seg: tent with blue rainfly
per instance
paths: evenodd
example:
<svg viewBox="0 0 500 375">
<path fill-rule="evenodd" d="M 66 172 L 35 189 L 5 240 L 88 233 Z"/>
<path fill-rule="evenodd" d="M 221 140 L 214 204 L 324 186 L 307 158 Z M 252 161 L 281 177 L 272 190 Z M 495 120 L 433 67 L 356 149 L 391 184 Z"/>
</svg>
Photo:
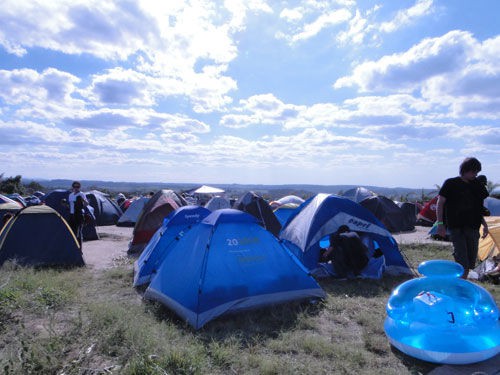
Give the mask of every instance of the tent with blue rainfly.
<svg viewBox="0 0 500 375">
<path fill-rule="evenodd" d="M 325 293 L 295 258 L 272 234 L 261 227 L 255 217 L 235 209 L 222 209 L 212 213 L 186 233 L 167 253 L 157 273 L 145 293 L 146 298 L 159 301 L 174 311 L 196 329 L 200 328 L 222 314 L 292 301 L 314 298 L 325 298 Z"/>
<path fill-rule="evenodd" d="M 47 205 L 29 206 L 18 212 L 15 217 L 9 220 L 6 225 L 0 232 L 0 265 L 9 260 L 25 266 L 83 266 L 84 263 L 78 242 L 69 226 L 59 213 Z"/>
<path fill-rule="evenodd" d="M 284 243 L 299 259 L 308 270 L 315 270 L 318 266 L 321 239 L 330 234 L 336 232 L 341 225 L 347 225 L 351 230 L 362 233 L 377 243 L 385 258 L 386 271 L 397 273 L 410 273 L 410 270 L 398 248 L 397 244 L 386 228 L 369 210 L 346 198 L 334 195 L 318 194 L 304 203 L 299 211 L 289 218 L 286 226 L 281 230 L 280 237 Z"/>
<path fill-rule="evenodd" d="M 138 259 L 134 265 L 134 286 L 139 286 L 150 282 L 152 278 L 156 273 L 163 260 L 170 248 L 174 246 L 182 238 L 186 231 L 209 215 L 211 211 L 205 208 L 197 206 L 184 206 L 169 214 L 165 219 L 163 224 L 153 236 L 146 246 Z"/>
<path fill-rule="evenodd" d="M 273 210 L 276 217 L 282 226 L 283 227 L 286 223 L 288 220 L 288 218 L 294 214 L 295 210 L 297 210 L 300 205 L 298 204 L 292 203 L 288 203 L 279 206 Z"/>
</svg>

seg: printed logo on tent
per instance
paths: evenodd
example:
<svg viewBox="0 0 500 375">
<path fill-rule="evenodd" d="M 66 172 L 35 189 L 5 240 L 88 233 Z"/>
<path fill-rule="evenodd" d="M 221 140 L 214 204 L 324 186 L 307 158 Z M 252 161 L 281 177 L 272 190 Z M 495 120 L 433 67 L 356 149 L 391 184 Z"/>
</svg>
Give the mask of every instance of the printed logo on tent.
<svg viewBox="0 0 500 375">
<path fill-rule="evenodd" d="M 256 245 L 260 243 L 260 239 L 257 237 L 243 237 L 239 238 L 226 238 L 225 240 L 226 244 L 229 248 L 229 252 L 236 254 L 237 259 L 239 263 L 249 264 L 250 263 L 257 263 L 265 261 L 268 257 L 261 255 L 262 256 L 243 255 L 246 253 L 250 253 L 252 250 L 248 248 L 245 248 L 245 246 L 249 246 Z"/>
</svg>

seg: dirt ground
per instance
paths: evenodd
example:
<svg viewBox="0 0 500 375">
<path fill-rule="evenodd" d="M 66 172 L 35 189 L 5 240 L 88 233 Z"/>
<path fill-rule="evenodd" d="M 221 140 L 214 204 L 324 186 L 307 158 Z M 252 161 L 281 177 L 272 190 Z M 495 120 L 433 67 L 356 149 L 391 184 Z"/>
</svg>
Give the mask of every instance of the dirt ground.
<svg viewBox="0 0 500 375">
<path fill-rule="evenodd" d="M 97 270 L 101 270 L 114 267 L 118 262 L 127 256 L 128 245 L 132 237 L 133 227 L 102 226 L 96 228 L 100 238 L 101 239 L 93 241 L 88 241 L 83 243 L 83 254 L 87 267 Z"/>
<path fill-rule="evenodd" d="M 103 226 L 96 228 L 101 240 L 83 242 L 83 249 L 84 259 L 88 267 L 97 270 L 101 270 L 113 267 L 118 262 L 127 257 L 127 251 L 129 242 L 132 238 L 133 227 Z M 450 244 L 447 242 L 435 241 L 429 238 L 428 234 L 429 228 L 425 227 L 416 227 L 415 231 L 395 234 L 393 236 L 399 244 L 416 243 L 431 243 Z"/>
</svg>

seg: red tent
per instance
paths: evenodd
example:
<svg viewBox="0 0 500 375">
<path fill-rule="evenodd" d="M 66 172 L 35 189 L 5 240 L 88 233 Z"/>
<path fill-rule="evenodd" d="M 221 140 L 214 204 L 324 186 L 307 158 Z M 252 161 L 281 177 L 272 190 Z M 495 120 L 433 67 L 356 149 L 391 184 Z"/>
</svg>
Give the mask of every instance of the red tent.
<svg viewBox="0 0 500 375">
<path fill-rule="evenodd" d="M 436 214 L 437 208 L 437 204 L 438 196 L 435 196 L 431 201 L 427 202 L 418 214 L 416 219 L 420 222 L 426 223 L 431 225 L 435 224 L 434 223 L 437 219 Z"/>
<path fill-rule="evenodd" d="M 182 202 L 175 192 L 168 190 L 161 190 L 154 195 L 144 206 L 142 211 L 135 225 L 133 233 L 133 238 L 129 246 L 128 253 L 140 253 L 154 234 L 161 226 L 165 217 L 171 212 L 182 206 L 184 202 Z"/>
</svg>

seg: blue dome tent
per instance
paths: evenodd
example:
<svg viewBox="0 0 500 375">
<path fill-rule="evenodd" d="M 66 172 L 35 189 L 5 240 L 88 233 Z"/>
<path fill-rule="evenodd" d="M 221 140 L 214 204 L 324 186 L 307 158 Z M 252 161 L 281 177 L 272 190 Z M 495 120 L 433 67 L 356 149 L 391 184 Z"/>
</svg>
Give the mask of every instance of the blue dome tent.
<svg viewBox="0 0 500 375">
<path fill-rule="evenodd" d="M 118 204 L 109 197 L 109 195 L 104 193 L 97 190 L 94 190 L 83 193 L 85 194 L 90 205 L 94 210 L 94 214 L 96 221 L 96 225 L 99 226 L 116 225 L 123 213 L 121 209 Z"/>
<path fill-rule="evenodd" d="M 259 225 L 257 219 L 246 213 L 232 209 L 222 209 L 212 213 L 186 233 L 166 255 L 157 273 L 145 293 L 145 298 L 159 301 L 174 311 L 197 330 L 208 322 L 225 313 L 232 312 L 292 301 L 313 298 L 322 298 L 326 295 L 316 282 L 274 236 Z"/>
<path fill-rule="evenodd" d="M 188 230 L 195 224 L 199 222 L 209 215 L 211 211 L 205 208 L 197 206 L 184 206 L 172 212 L 164 219 L 164 223 L 153 236 L 134 265 L 135 272 L 134 279 L 134 286 L 139 286 L 148 283 L 156 273 L 163 260 L 170 248 L 176 244 L 184 234 L 186 230 Z"/>
<path fill-rule="evenodd" d="M 365 208 L 346 198 L 334 195 L 318 194 L 301 205 L 299 210 L 290 217 L 286 225 L 281 231 L 280 236 L 286 246 L 299 258 L 306 268 L 312 270 L 317 269 L 320 251 L 320 239 L 334 232 L 342 225 L 347 225 L 352 231 L 361 232 L 377 243 L 385 256 L 385 263 L 388 271 L 410 273 L 410 270 L 391 235 L 379 220 Z"/>
</svg>

